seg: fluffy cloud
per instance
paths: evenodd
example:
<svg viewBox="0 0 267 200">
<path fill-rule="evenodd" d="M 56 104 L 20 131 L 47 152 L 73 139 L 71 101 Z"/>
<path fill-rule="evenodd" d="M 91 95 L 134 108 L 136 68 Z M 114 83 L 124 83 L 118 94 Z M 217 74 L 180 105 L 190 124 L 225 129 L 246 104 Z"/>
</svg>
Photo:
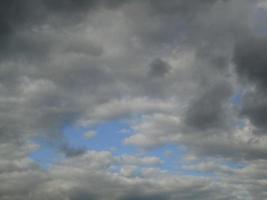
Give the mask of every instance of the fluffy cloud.
<svg viewBox="0 0 267 200">
<path fill-rule="evenodd" d="M 0 178 L 3 183 L 0 187 L 1 195 L 1 199 L 45 199 L 49 200 L 58 199 L 104 199 L 108 198 L 113 199 L 133 199 L 137 198 L 144 199 L 175 199 L 179 198 L 188 199 L 222 199 L 241 199 L 234 195 L 234 191 L 227 188 L 221 184 L 213 184 L 211 179 L 202 177 L 197 178 L 178 176 L 173 177 L 158 169 L 157 176 L 149 174 L 147 170 L 151 171 L 151 168 L 141 169 L 139 174 L 129 176 L 126 170 L 129 170 L 128 164 L 136 164 L 139 169 L 138 158 L 114 157 L 110 152 L 102 152 L 90 151 L 79 157 L 70 158 L 57 164 L 46 172 L 38 168 L 32 168 L 28 163 L 28 170 L 17 169 L 11 169 L 7 172 L 1 172 Z M 150 164 L 154 163 L 155 158 L 143 158 L 142 162 Z M 120 171 L 112 171 L 112 165 L 119 165 L 123 169 Z"/>
</svg>

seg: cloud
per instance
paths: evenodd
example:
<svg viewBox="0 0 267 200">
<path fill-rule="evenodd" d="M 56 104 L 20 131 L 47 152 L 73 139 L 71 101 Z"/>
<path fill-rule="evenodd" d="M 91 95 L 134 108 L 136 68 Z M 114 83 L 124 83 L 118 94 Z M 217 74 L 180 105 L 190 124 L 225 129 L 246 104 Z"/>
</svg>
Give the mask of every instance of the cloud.
<svg viewBox="0 0 267 200">
<path fill-rule="evenodd" d="M 266 59 L 264 55 L 266 48 L 266 38 L 255 34 L 254 23 L 257 19 L 255 13 L 263 1 L 235 0 L 175 0 L 165 1 L 155 0 L 133 1 L 111 0 L 60 0 L 56 1 L 48 0 L 2 0 L 0 6 L 0 94 L 0 199 L 7 200 L 12 199 L 71 199 L 75 200 L 86 199 L 157 199 L 162 200 L 185 199 L 226 199 L 265 199 L 266 182 L 265 170 L 266 150 Z M 152 150 L 165 145 L 172 144 L 185 147 L 187 153 L 197 160 L 208 158 L 213 160 L 205 164 L 191 166 L 193 170 L 218 172 L 220 180 L 215 182 L 213 177 L 182 175 L 181 172 L 169 173 L 163 170 L 164 161 L 157 157 L 134 155 L 113 156 L 109 151 L 89 151 L 85 148 L 70 146 L 64 137 L 64 128 L 75 125 L 93 130 L 94 126 L 110 121 L 128 119 L 130 130 L 122 143 L 135 146 L 139 150 Z M 36 137 L 58 143 L 58 150 L 65 155 L 64 159 L 44 171 L 29 157 L 38 146 L 31 144 Z M 219 162 L 214 158 L 247 163 L 243 169 L 234 169 Z M 240 90 L 242 94 L 240 106 L 233 102 L 232 97 L 238 95 Z M 84 135 L 91 139 L 94 135 L 94 131 Z M 227 175 L 230 171 L 233 177 Z"/>
<path fill-rule="evenodd" d="M 195 128 L 197 131 L 202 130 L 221 128 L 227 127 L 227 121 L 231 115 L 227 113 L 231 109 L 227 103 L 232 93 L 231 85 L 227 83 L 218 83 L 206 91 L 194 100 L 193 100 L 188 109 L 186 113 L 185 122 L 188 126 Z"/>
<path fill-rule="evenodd" d="M 246 38 L 244 39 L 236 45 L 234 55 L 234 60 L 236 64 L 236 70 L 239 75 L 246 80 L 251 82 L 257 84 L 257 86 L 264 88 L 265 84 L 266 86 L 265 77 L 266 71 L 265 67 L 266 59 L 263 52 L 265 51 L 267 45 L 266 40 L 267 39 L 261 38 L 262 39 L 255 38 L 251 37 L 253 38 Z"/>
<path fill-rule="evenodd" d="M 63 144 L 61 148 L 62 152 L 64 153 L 66 157 L 70 157 L 79 156 L 85 153 L 86 151 L 86 149 L 84 148 L 78 147 L 80 148 L 70 146 L 69 144 Z"/>
<path fill-rule="evenodd" d="M 166 75 L 171 70 L 171 66 L 166 62 L 160 59 L 156 59 L 151 63 L 150 67 L 150 71 L 149 72 L 152 77 L 154 76 L 157 77 L 162 77 Z"/>
<path fill-rule="evenodd" d="M 108 102 L 104 104 L 98 106 L 88 113 L 88 117 L 86 116 L 82 119 L 81 123 L 84 124 L 93 124 L 114 119 L 121 119 L 130 118 L 132 114 L 133 115 L 136 114 L 134 115 L 145 113 L 152 113 L 160 111 L 161 112 L 171 111 L 175 106 L 173 101 L 172 100 L 168 101 L 164 101 L 145 98 L 135 98 L 137 99 L 131 98 L 126 98 L 119 100 L 115 99 Z"/>
<path fill-rule="evenodd" d="M 110 166 L 116 164 L 117 158 L 112 156 L 109 152 L 98 152 L 92 151 L 86 153 L 79 157 L 70 158 L 53 166 L 47 173 L 37 168 L 30 171 L 20 171 L 13 170 L 9 172 L 1 173 L 0 180 L 5 182 L 0 186 L 1 193 L 0 197 L 3 199 L 26 199 L 24 198 L 53 200 L 56 199 L 86 199 L 90 198 L 95 199 L 101 199 L 105 198 L 116 199 L 131 199 L 135 198 L 146 199 L 178 199 L 176 198 L 191 199 L 197 198 L 204 199 L 219 199 L 223 197 L 227 199 L 238 199 L 233 196 L 233 191 L 224 192 L 228 190 L 219 184 L 217 185 L 212 184 L 210 180 L 206 178 L 174 177 L 160 171 L 159 177 L 151 176 L 146 178 L 139 176 L 133 178 L 125 176 L 125 173 L 120 174 L 110 171 Z"/>
<path fill-rule="evenodd" d="M 266 39 L 262 38 L 250 38 L 245 39 L 241 42 L 236 45 L 234 57 L 234 61 L 236 65 L 236 70 L 241 80 L 245 82 L 246 87 L 248 88 L 243 101 L 241 112 L 242 115 L 250 119 L 251 122 L 255 125 L 258 130 L 254 133 L 262 134 L 266 134 L 266 119 L 265 115 L 266 101 L 266 68 L 265 70 L 266 61 L 265 57 L 263 53 L 266 47 Z"/>
<path fill-rule="evenodd" d="M 155 148 L 165 144 L 172 143 L 174 143 L 178 141 L 180 137 L 180 135 L 178 131 L 180 129 L 181 123 L 179 118 L 175 116 L 170 115 L 158 114 L 154 114 L 156 115 L 149 116 L 145 116 L 142 121 L 133 125 L 132 130 L 135 133 L 124 140 L 124 144 L 129 145 L 136 145 L 145 149 Z"/>
</svg>

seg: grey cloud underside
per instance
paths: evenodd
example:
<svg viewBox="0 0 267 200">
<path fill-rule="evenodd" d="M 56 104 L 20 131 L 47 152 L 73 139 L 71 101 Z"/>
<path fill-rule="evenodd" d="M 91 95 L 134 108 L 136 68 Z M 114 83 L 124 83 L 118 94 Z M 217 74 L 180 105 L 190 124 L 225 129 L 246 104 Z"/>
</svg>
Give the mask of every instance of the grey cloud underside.
<svg viewBox="0 0 267 200">
<path fill-rule="evenodd" d="M 261 200 L 266 198 L 266 176 L 267 140 L 266 136 L 267 120 L 266 68 L 267 60 L 265 54 L 267 47 L 266 37 L 258 37 L 253 28 L 257 6 L 263 1 L 235 0 L 140 0 L 135 1 L 115 0 L 2 0 L 0 6 L 0 199 L 7 200 L 33 199 L 44 200 L 64 199 L 79 200 L 87 199 L 142 200 L 172 200 L 176 199 L 189 200 L 233 200 L 246 199 Z M 170 144 L 183 145 L 194 159 L 217 158 L 239 162 L 245 162 L 245 167 L 238 169 L 201 165 L 198 170 L 214 169 L 219 175 L 219 183 L 208 177 L 172 176 L 154 166 L 161 163 L 156 159 L 118 158 L 107 152 L 92 152 L 85 149 L 73 147 L 67 143 L 62 134 L 64 127 L 73 125 L 91 127 L 110 120 L 127 119 L 135 121 L 130 124 L 134 134 L 125 139 L 124 144 L 147 150 Z M 35 137 L 48 139 L 66 159 L 60 163 L 56 164 L 46 171 L 43 170 L 27 157 L 38 147 L 29 145 Z M 241 103 L 236 104 L 232 98 L 242 89 Z M 133 116 L 143 116 L 137 123 Z M 113 172 L 114 165 L 122 170 Z M 143 171 L 136 173 L 136 168 Z"/>
<path fill-rule="evenodd" d="M 257 129 L 254 133 L 266 134 L 266 124 L 267 120 L 266 115 L 266 110 L 267 106 L 266 101 L 267 94 L 266 91 L 267 71 L 266 64 L 267 66 L 267 61 L 265 53 L 267 47 L 266 38 L 258 38 L 250 37 L 238 43 L 235 49 L 234 61 L 236 64 L 236 70 L 241 80 L 248 84 L 253 86 L 255 89 L 249 89 L 245 95 L 242 106 L 241 113 L 243 116 L 248 117 Z"/>
<path fill-rule="evenodd" d="M 186 123 L 191 127 L 198 129 L 203 130 L 211 128 L 211 129 L 222 128 L 227 128 L 227 121 L 229 116 L 227 113 L 228 108 L 227 107 L 227 103 L 229 100 L 230 95 L 231 97 L 232 91 L 231 86 L 227 83 L 218 83 L 217 85 L 211 86 L 212 88 L 207 90 L 207 91 L 192 102 L 186 114 L 186 120 L 185 118 Z"/>
<path fill-rule="evenodd" d="M 263 89 L 266 88 L 266 74 L 267 76 L 266 65 L 267 61 L 265 53 L 267 46 L 267 42 L 266 38 L 256 38 L 251 37 L 241 40 L 243 41 L 238 42 L 235 48 L 234 60 L 236 64 L 236 70 L 238 74 L 240 74 L 241 77 L 247 81 L 254 83 L 259 87 Z"/>
<path fill-rule="evenodd" d="M 160 59 L 155 59 L 150 65 L 150 70 L 149 72 L 152 77 L 154 76 L 157 77 L 161 77 L 165 75 L 170 72 L 171 68 L 171 66 L 166 62 Z"/>
</svg>

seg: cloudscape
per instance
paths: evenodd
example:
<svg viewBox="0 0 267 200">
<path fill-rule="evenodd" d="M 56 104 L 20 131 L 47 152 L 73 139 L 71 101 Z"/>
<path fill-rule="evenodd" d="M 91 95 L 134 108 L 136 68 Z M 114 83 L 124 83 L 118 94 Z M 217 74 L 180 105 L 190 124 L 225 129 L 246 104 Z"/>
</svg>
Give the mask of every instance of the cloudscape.
<svg viewBox="0 0 267 200">
<path fill-rule="evenodd" d="M 267 12 L 267 1 L 263 0 L 0 0 L 0 196 L 0 200 L 262 200 L 267 199 Z"/>
</svg>

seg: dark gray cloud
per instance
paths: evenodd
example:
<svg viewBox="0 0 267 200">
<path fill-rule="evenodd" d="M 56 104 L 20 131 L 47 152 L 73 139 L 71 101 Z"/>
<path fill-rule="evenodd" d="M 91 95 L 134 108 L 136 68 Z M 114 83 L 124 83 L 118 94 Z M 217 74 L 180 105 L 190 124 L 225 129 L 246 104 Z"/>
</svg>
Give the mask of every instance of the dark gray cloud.
<svg viewBox="0 0 267 200">
<path fill-rule="evenodd" d="M 163 193 L 157 194 L 138 194 L 137 192 L 139 191 L 134 192 L 136 193 L 131 194 L 126 194 L 129 196 L 123 197 L 119 200 L 133 200 L 137 199 L 144 200 L 153 200 L 151 199 L 160 200 L 165 200 L 170 199 L 169 195 L 167 194 L 161 194 Z"/>
<path fill-rule="evenodd" d="M 77 189 L 73 189 L 73 190 L 74 191 L 70 192 L 69 199 L 72 200 L 96 200 L 100 198 L 95 195 L 95 194 L 81 190 Z"/>
<path fill-rule="evenodd" d="M 28 56 L 28 59 L 39 59 L 51 51 L 52 43 L 55 42 L 59 42 L 53 40 L 49 41 L 48 35 L 43 35 L 44 32 L 37 32 L 34 30 L 44 25 L 50 26 L 54 29 L 63 28 L 62 26 L 69 27 L 81 22 L 84 16 L 94 10 L 101 8 L 112 9 L 125 3 L 119 0 L 106 1 L 106 0 L 97 1 L 93 0 L 86 1 L 80 0 L 76 1 L 68 0 L 53 1 L 47 0 L 27 0 L 23 2 L 16 0 L 7 1 L 5 0 L 1 2 L 0 19 L 0 38 L 2 46 L 0 53 L 0 57 L 5 56 L 3 57 L 11 56 L 12 61 L 16 54 L 20 56 Z M 89 50 L 93 54 L 97 54 L 101 53 L 101 49 L 94 48 L 94 50 Z M 22 32 L 27 30 L 25 34 Z M 38 55 L 31 56 L 36 53 Z M 20 31 L 23 34 L 18 34 Z"/>
<path fill-rule="evenodd" d="M 267 61 L 266 57 L 264 53 L 266 51 L 267 45 L 266 38 L 245 37 L 241 42 L 237 43 L 234 54 L 234 60 L 236 67 L 236 71 L 239 76 L 240 80 L 244 83 L 245 87 L 248 87 L 247 91 L 243 99 L 241 111 L 242 115 L 249 118 L 254 125 L 255 125 L 257 129 L 254 133 L 262 134 L 266 134 L 266 124 L 267 120 L 266 115 L 267 102 L 266 101 L 267 95 L 266 91 L 267 81 L 267 74 L 266 67 Z M 253 87 L 253 89 L 249 89 L 249 87 Z"/>
<path fill-rule="evenodd" d="M 231 115 L 228 114 L 229 110 L 228 106 L 230 96 L 232 95 L 232 89 L 230 83 L 217 83 L 202 94 L 197 97 L 197 99 L 194 99 L 190 105 L 186 113 L 185 122 L 188 126 L 198 129 L 201 131 L 209 129 L 227 128 L 229 121 L 227 121 Z"/>
<path fill-rule="evenodd" d="M 0 35 L 1 43 L 4 45 L 1 51 L 1 54 L 6 52 L 7 51 L 9 47 L 9 43 L 12 39 L 13 34 L 19 29 L 23 27 L 30 27 L 35 23 L 42 20 L 44 12 L 39 0 L 35 1 L 29 0 L 27 0 L 23 2 L 15 0 L 7 1 L 5 0 L 1 2 L 0 17 L 1 17 L 0 26 Z"/>
<path fill-rule="evenodd" d="M 220 0 L 202 0 L 204 1 L 197 0 L 195 1 L 191 0 L 187 1 L 179 0 L 171 0 L 169 3 L 158 0 L 152 1 L 154 0 L 150 0 L 151 7 L 154 9 L 154 14 L 175 14 L 178 12 L 187 17 L 195 17 L 193 16 L 197 14 L 197 12 L 202 11 L 209 8 L 211 6 L 218 1 L 222 1 Z M 222 0 L 223 3 L 226 0 Z"/>
<path fill-rule="evenodd" d="M 261 91 L 257 91 L 259 92 L 248 92 L 244 97 L 243 103 L 242 106 L 241 115 L 242 115 L 249 118 L 252 123 L 257 127 L 257 131 L 255 131 L 255 133 L 260 134 L 266 134 L 266 130 L 267 126 L 266 125 L 267 119 L 266 114 L 267 114 L 266 110 L 267 106 L 267 94 Z"/>
<path fill-rule="evenodd" d="M 72 157 L 79 156 L 85 153 L 86 152 L 86 148 L 78 147 L 74 147 L 66 143 L 65 145 L 64 143 L 61 147 L 62 152 L 64 153 L 66 157 Z"/>
<path fill-rule="evenodd" d="M 150 69 L 149 74 L 153 77 L 163 77 L 168 73 L 170 72 L 171 68 L 171 66 L 165 61 L 158 58 L 158 59 L 153 60 L 151 64 L 150 65 Z"/>
<path fill-rule="evenodd" d="M 265 38 L 258 38 L 250 37 L 244 39 L 236 45 L 234 55 L 234 61 L 236 65 L 236 70 L 239 75 L 245 80 L 255 84 L 262 89 L 265 89 L 266 87 L 267 82 L 266 78 L 267 74 L 266 63 L 267 65 L 267 60 L 264 52 L 266 51 L 267 45 L 267 39 Z"/>
<path fill-rule="evenodd" d="M 65 14 L 68 14 L 68 12 L 84 12 L 97 8 L 98 6 L 103 7 L 111 8 L 115 8 L 120 5 L 126 2 L 122 0 L 110 0 L 112 1 L 104 0 L 99 0 L 101 1 L 93 0 L 76 0 L 78 1 L 70 0 L 61 0 L 54 2 L 56 1 L 50 0 L 43 0 L 44 4 L 48 9 L 53 11 L 56 12 L 65 12 Z"/>
</svg>

